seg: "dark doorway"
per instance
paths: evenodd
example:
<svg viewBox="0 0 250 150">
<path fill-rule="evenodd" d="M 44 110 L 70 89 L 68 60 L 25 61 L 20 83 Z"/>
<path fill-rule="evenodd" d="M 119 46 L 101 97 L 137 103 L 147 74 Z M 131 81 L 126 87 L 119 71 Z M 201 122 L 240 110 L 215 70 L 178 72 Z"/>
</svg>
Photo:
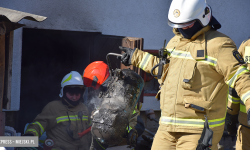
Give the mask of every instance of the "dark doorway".
<svg viewBox="0 0 250 150">
<path fill-rule="evenodd" d="M 46 104 L 58 98 L 59 98 L 61 80 L 65 75 L 71 71 L 78 71 L 81 75 L 87 65 L 91 62 L 99 60 L 106 62 L 106 54 L 110 52 L 117 53 L 121 53 L 118 46 L 123 45 L 127 37 L 119 36 L 102 35 L 100 32 L 85 32 L 71 31 L 53 30 L 37 29 L 23 28 L 22 54 L 21 75 L 21 87 L 20 106 L 20 110 L 18 113 L 18 118 L 17 131 L 23 133 L 25 124 L 32 122 L 36 115 L 40 113 Z M 115 58 L 111 59 L 112 68 L 120 67 L 120 61 Z M 142 49 L 142 41 L 140 46 Z"/>
</svg>

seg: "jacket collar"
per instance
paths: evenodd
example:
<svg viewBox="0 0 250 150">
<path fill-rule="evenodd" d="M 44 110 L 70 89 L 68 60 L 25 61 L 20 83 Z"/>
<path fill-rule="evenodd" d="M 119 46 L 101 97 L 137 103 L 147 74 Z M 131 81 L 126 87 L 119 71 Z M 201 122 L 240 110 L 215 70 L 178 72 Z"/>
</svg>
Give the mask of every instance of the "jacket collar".
<svg viewBox="0 0 250 150">
<path fill-rule="evenodd" d="M 77 100 L 79 101 L 77 105 L 76 104 L 75 106 L 71 104 L 71 103 L 66 100 L 66 98 L 62 98 L 61 100 L 63 104 L 64 105 L 69 109 L 73 109 L 77 107 L 78 105 L 79 107 L 79 105 L 81 102 L 81 100 Z"/>
<path fill-rule="evenodd" d="M 193 41 L 197 39 L 198 40 L 197 38 L 201 35 L 205 33 L 211 29 L 211 26 L 207 25 L 209 26 L 206 26 L 199 31 L 190 38 L 192 39 L 186 39 L 192 41 Z M 183 35 L 179 32 L 177 28 L 173 28 L 173 33 L 176 35 L 182 37 L 180 38 L 184 38 Z"/>
</svg>

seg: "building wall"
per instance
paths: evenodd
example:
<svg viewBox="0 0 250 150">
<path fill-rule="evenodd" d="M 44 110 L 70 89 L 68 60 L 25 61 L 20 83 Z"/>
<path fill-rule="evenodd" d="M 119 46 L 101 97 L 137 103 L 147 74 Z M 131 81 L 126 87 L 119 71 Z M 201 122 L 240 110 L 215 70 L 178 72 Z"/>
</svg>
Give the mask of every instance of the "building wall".
<svg viewBox="0 0 250 150">
<path fill-rule="evenodd" d="M 104 34 L 121 36 L 138 37 L 144 38 L 144 49 L 151 49 L 156 50 L 162 47 L 164 39 L 170 40 L 173 35 L 172 30 L 167 23 L 168 10 L 171 2 L 171 0 L 158 0 L 154 1 L 150 0 L 128 0 L 124 1 L 112 0 L 34 0 L 6 0 L 0 2 L 0 7 L 3 7 L 30 13 L 48 17 L 46 20 L 40 23 L 23 19 L 20 23 L 26 24 L 26 27 L 32 28 L 65 30 L 80 31 L 92 31 L 101 32 Z M 248 27 L 250 20 L 248 16 L 250 13 L 249 5 L 250 7 L 250 1 L 248 0 L 235 1 L 231 0 L 221 0 L 217 1 L 213 0 L 207 0 L 208 4 L 212 7 L 212 13 L 222 25 L 222 27 L 219 31 L 226 34 L 233 39 L 238 48 L 242 41 L 250 36 L 250 28 Z M 12 100 L 17 100 L 12 106 L 17 110 L 19 106 L 18 101 L 20 94 L 20 72 L 22 31 L 19 29 L 14 32 L 14 46 L 12 90 Z"/>
<path fill-rule="evenodd" d="M 145 39 L 144 49 L 159 49 L 163 44 L 164 39 L 169 40 L 173 35 L 172 30 L 167 23 L 167 15 L 171 0 L 158 0 L 154 1 L 148 0 L 128 0 L 124 1 L 110 0 L 76 0 L 66 1 L 54 0 L 20 0 L 16 1 L 12 0 L 2 1 L 0 7 L 4 7 L 44 16 L 49 17 L 41 23 L 25 20 L 21 22 L 25 23 L 29 27 L 51 29 L 85 31 L 96 31 L 101 32 L 104 34 L 137 37 L 141 37 Z M 231 0 L 223 0 L 217 1 L 211 0 L 207 0 L 207 2 L 212 8 L 213 14 L 222 25 L 222 28 L 219 30 L 232 38 L 239 47 L 241 41 L 249 37 L 250 29 L 248 26 L 250 20 L 248 16 L 250 12 L 248 8 L 250 1 L 248 0 L 235 1 Z"/>
</svg>

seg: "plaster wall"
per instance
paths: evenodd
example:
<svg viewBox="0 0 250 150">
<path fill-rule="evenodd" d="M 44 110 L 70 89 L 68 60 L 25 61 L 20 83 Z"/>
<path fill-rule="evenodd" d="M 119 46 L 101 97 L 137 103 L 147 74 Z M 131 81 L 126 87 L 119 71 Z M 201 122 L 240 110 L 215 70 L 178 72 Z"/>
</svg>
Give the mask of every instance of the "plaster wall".
<svg viewBox="0 0 250 150">
<path fill-rule="evenodd" d="M 0 7 L 3 7 L 30 13 L 48 17 L 44 22 L 37 22 L 26 20 L 25 19 L 19 22 L 25 24 L 27 28 L 31 28 L 65 30 L 78 31 L 94 31 L 109 35 L 139 37 L 144 38 L 144 49 L 151 49 L 156 50 L 162 47 L 164 39 L 169 40 L 173 37 L 172 28 L 168 27 L 167 20 L 168 11 L 171 1 L 172 0 L 128 0 L 124 1 L 112 0 L 1 0 Z M 250 9 L 247 8 L 250 6 L 250 0 L 244 0 L 239 1 L 229 0 L 207 0 L 207 2 L 212 8 L 212 12 L 216 19 L 222 24 L 222 28 L 218 30 L 232 38 L 238 47 L 240 46 L 241 42 L 250 36 L 250 28 L 247 26 L 250 24 L 250 20 L 248 16 L 250 13 Z M 14 46 L 12 90 L 12 100 L 20 100 L 20 77 L 21 47 L 22 31 L 19 29 L 14 32 Z M 13 109 L 18 110 L 19 104 L 17 103 L 13 103 Z"/>
</svg>

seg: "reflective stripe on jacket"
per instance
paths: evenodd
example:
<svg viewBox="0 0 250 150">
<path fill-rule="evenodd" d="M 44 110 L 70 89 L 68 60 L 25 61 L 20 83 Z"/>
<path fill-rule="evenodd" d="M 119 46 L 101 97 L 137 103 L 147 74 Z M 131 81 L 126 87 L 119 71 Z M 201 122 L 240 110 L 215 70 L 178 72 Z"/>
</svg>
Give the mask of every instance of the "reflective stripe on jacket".
<svg viewBox="0 0 250 150">
<path fill-rule="evenodd" d="M 232 115 L 237 115 L 239 113 L 240 107 L 240 98 L 234 88 L 229 87 L 228 96 L 228 101 L 227 112 Z"/>
<path fill-rule="evenodd" d="M 240 66 L 238 62 L 234 57 L 232 52 L 237 49 L 235 44 L 230 38 L 223 34 L 210 28 L 212 28 L 209 25 L 194 35 L 194 40 L 185 39 L 175 28 L 174 30 L 175 36 L 170 40 L 165 49 L 168 51 L 170 63 L 165 65 L 163 71 L 161 79 L 157 80 L 161 84 L 161 88 L 156 97 L 160 98 L 161 116 L 160 123 L 163 127 L 162 129 L 172 132 L 182 132 L 201 133 L 204 121 L 204 115 L 208 116 L 208 121 L 211 128 L 215 131 L 224 129 L 225 118 L 227 102 L 228 86 L 235 87 L 238 93 L 239 91 L 241 96 L 250 90 L 250 87 L 245 87 L 246 82 L 248 82 L 250 86 L 249 72 L 245 66 Z M 149 73 L 154 66 L 159 63 L 159 58 L 141 50 L 136 49 L 132 57 L 131 61 L 133 65 L 140 68 Z M 157 67 L 153 72 L 156 76 L 158 72 L 158 68 Z"/>
<path fill-rule="evenodd" d="M 73 138 L 77 139 L 79 137 L 78 134 L 79 133 L 85 130 L 89 127 L 88 115 L 88 111 L 86 106 L 84 104 L 80 103 L 76 107 L 72 108 L 68 108 L 67 106 L 63 104 L 61 100 L 57 100 L 49 103 L 45 106 L 41 113 L 37 115 L 32 124 L 30 124 L 27 128 L 26 133 L 30 133 L 34 134 L 40 137 L 46 130 L 47 139 L 51 139 L 53 140 L 55 144 L 53 148 L 56 149 L 61 150 L 59 149 L 64 149 L 79 150 L 77 149 L 89 150 L 90 144 L 87 139 L 91 138 L 90 133 L 87 134 L 81 137 L 80 139 L 76 140 L 72 139 L 67 132 L 72 132 Z"/>
</svg>

